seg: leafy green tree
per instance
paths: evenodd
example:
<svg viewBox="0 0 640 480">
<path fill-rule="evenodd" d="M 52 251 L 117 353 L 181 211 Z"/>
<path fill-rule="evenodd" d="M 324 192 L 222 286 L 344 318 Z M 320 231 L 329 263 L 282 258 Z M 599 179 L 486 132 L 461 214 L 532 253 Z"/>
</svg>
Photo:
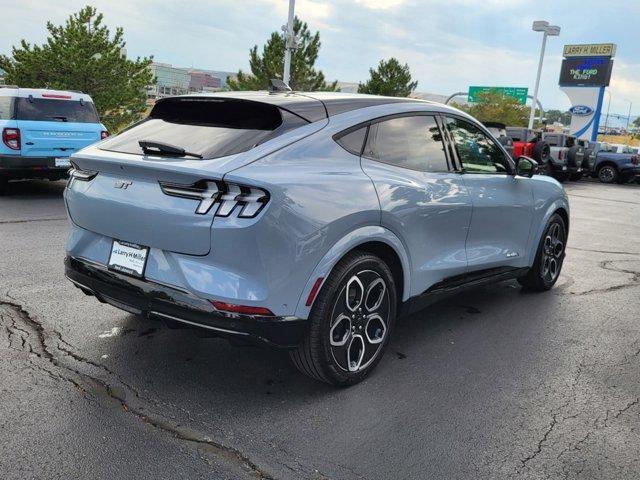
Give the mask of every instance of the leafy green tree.
<svg viewBox="0 0 640 480">
<path fill-rule="evenodd" d="M 548 124 L 551 124 L 555 122 L 559 122 L 565 125 L 569 125 L 571 121 L 571 113 L 567 111 L 563 112 L 559 110 L 548 110 L 544 115 L 546 119 Z"/>
<path fill-rule="evenodd" d="M 482 122 L 498 122 L 503 123 L 509 126 L 527 126 L 530 109 L 528 106 L 520 104 L 517 99 L 495 92 L 486 92 L 478 95 L 478 102 L 466 105 L 456 105 L 457 107 L 473 116 Z"/>
<path fill-rule="evenodd" d="M 408 64 L 402 65 L 397 59 L 392 57 L 388 60 L 381 60 L 376 69 L 370 68 L 370 79 L 363 84 L 359 84 L 357 93 L 361 93 L 399 97 L 407 97 L 416 89 L 418 82 L 413 81 Z"/>
<path fill-rule="evenodd" d="M 337 87 L 337 82 L 326 83 L 323 71 L 313 69 L 321 46 L 319 31 L 312 35 L 307 24 L 296 17 L 294 21 L 294 32 L 298 38 L 298 47 L 292 55 L 291 66 L 291 73 L 289 85 L 293 90 L 302 91 L 335 91 Z M 269 39 L 262 49 L 262 55 L 258 54 L 258 46 L 256 45 L 251 49 L 249 59 L 251 74 L 247 74 L 240 70 L 236 79 L 229 79 L 228 84 L 231 90 L 267 90 L 270 79 L 282 77 L 284 66 L 285 38 L 277 31 L 272 33 Z"/>
<path fill-rule="evenodd" d="M 146 108 L 146 87 L 153 83 L 153 77 L 149 67 L 152 58 L 127 59 L 123 52 L 125 45 L 122 28 L 117 28 L 113 37 L 107 26 L 103 25 L 103 16 L 95 8 L 88 6 L 69 17 L 63 27 L 47 22 L 48 38 L 42 46 L 32 45 L 23 40 L 19 47 L 13 46 L 11 57 L 0 55 L 0 67 L 6 71 L 6 83 L 22 87 L 79 90 L 91 95 L 103 122 L 110 131 L 115 131 L 141 118 Z"/>
</svg>

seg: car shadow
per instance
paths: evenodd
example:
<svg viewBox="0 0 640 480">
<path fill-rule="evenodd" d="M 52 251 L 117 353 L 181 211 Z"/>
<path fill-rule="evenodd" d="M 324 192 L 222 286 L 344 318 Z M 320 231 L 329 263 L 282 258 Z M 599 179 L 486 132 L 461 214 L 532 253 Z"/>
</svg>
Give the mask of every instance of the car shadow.
<svg viewBox="0 0 640 480">
<path fill-rule="evenodd" d="M 53 181 L 43 180 L 29 180 L 25 181 L 9 181 L 5 197 L 32 197 L 44 198 L 49 197 L 53 198 L 62 196 L 66 184 L 66 180 Z"/>
</svg>

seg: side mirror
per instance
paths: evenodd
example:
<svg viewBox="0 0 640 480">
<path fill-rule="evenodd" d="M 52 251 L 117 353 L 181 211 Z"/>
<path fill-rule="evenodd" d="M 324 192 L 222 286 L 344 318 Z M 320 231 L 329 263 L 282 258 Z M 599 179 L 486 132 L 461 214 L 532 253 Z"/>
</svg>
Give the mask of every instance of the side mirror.
<svg viewBox="0 0 640 480">
<path fill-rule="evenodd" d="M 538 172 L 538 163 L 531 158 L 524 156 L 520 156 L 516 161 L 516 175 L 530 178 Z"/>
</svg>

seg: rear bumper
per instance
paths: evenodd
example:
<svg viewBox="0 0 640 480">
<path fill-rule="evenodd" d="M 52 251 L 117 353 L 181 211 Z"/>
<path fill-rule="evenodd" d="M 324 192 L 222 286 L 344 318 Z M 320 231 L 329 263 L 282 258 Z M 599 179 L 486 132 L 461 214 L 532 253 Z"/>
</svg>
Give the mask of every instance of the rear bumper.
<svg viewBox="0 0 640 480">
<path fill-rule="evenodd" d="M 629 179 L 640 177 L 640 166 L 634 166 L 634 167 L 623 169 L 621 169 L 620 173 L 624 178 Z"/>
<path fill-rule="evenodd" d="M 206 330 L 216 336 L 241 340 L 278 347 L 289 348 L 295 347 L 301 340 L 306 328 L 307 321 L 292 317 L 266 317 L 232 314 L 218 311 L 206 300 L 198 297 L 190 292 L 143 279 L 135 278 L 111 271 L 102 265 L 88 260 L 67 256 L 65 260 L 65 273 L 68 279 L 87 294 L 95 295 L 98 300 L 134 314 L 139 314 Z"/>
<path fill-rule="evenodd" d="M 69 167 L 55 167 L 55 157 L 32 157 L 0 155 L 0 178 L 9 179 L 58 178 L 66 178 Z"/>
</svg>

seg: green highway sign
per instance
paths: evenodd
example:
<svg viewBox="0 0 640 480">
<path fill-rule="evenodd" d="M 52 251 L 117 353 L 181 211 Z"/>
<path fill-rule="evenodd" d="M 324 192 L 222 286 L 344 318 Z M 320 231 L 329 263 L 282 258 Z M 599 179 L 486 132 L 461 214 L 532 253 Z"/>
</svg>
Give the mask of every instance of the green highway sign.
<svg viewBox="0 0 640 480">
<path fill-rule="evenodd" d="M 477 95 L 490 92 L 512 97 L 518 100 L 519 103 L 526 104 L 528 89 L 527 87 L 494 87 L 474 86 L 470 86 L 468 92 L 468 101 L 475 104 L 479 99 Z"/>
</svg>

